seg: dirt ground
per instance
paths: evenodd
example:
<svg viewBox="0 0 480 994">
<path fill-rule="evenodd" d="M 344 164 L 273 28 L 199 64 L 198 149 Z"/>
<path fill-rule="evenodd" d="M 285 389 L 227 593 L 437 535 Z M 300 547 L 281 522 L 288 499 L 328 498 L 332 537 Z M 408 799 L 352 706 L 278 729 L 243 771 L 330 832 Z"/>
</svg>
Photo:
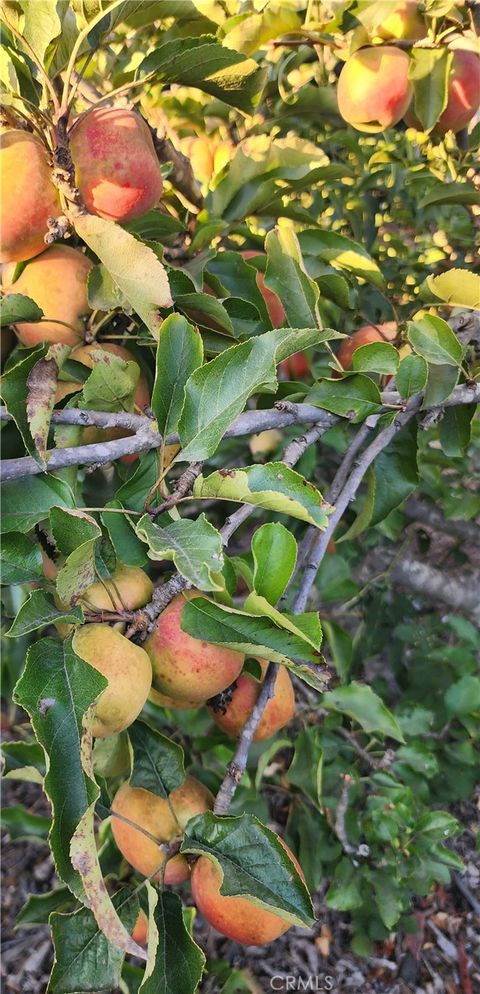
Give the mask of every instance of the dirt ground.
<svg viewBox="0 0 480 994">
<path fill-rule="evenodd" d="M 350 930 L 347 918 L 327 909 L 321 892 L 314 897 L 319 921 L 312 931 L 293 928 L 271 946 L 242 948 L 216 934 L 198 918 L 196 934 L 209 959 L 225 959 L 248 974 L 255 994 L 296 990 L 345 992 L 363 994 L 473 994 L 480 989 L 480 852 L 475 851 L 475 835 L 478 830 L 480 798 L 458 805 L 453 812 L 462 822 L 465 830 L 454 846 L 465 861 L 465 874 L 456 877 L 448 888 L 438 887 L 429 898 L 416 903 L 414 911 L 418 924 L 417 935 L 399 935 L 378 945 L 374 954 L 365 959 L 355 956 L 349 949 Z M 3 951 L 1 974 L 2 992 L 10 994 L 43 994 L 46 990 L 53 957 L 48 926 L 15 929 L 15 918 L 30 893 L 43 893 L 55 886 L 55 876 L 50 856 L 44 843 L 19 840 L 13 843 L 4 832 L 1 880 Z M 3 785 L 3 807 L 21 803 L 36 814 L 48 814 L 48 806 L 38 785 L 9 781 Z M 218 981 L 206 978 L 200 988 L 202 994 L 219 994 Z"/>
</svg>

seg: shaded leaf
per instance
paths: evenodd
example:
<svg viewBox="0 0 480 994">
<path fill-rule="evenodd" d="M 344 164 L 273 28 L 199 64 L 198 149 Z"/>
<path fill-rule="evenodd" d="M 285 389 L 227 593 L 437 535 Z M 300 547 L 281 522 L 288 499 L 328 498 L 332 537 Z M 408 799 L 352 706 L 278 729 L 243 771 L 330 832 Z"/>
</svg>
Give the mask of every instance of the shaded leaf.
<svg viewBox="0 0 480 994">
<path fill-rule="evenodd" d="M 176 894 L 164 890 L 159 892 L 147 883 L 149 906 L 149 925 L 148 960 L 143 979 L 139 989 L 144 994 L 194 994 L 202 975 L 205 963 L 205 956 L 191 936 L 184 919 L 181 900 Z"/>
<path fill-rule="evenodd" d="M 20 608 L 10 628 L 5 634 L 12 638 L 19 637 L 50 624 L 62 623 L 67 624 L 82 624 L 84 619 L 82 608 L 78 607 L 64 610 L 57 608 L 51 596 L 41 589 L 33 589 L 27 599 Z"/>
<path fill-rule="evenodd" d="M 175 743 L 145 722 L 137 719 L 128 729 L 128 734 L 133 750 L 133 766 L 129 784 L 133 787 L 140 787 L 160 797 L 165 798 L 183 783 L 185 776 L 184 755 L 182 747 Z"/>
<path fill-rule="evenodd" d="M 185 318 L 177 314 L 171 314 L 162 324 L 159 332 L 156 359 L 156 374 L 151 403 L 158 425 L 159 432 L 164 436 L 176 430 L 184 401 L 186 383 L 189 377 L 203 363 L 203 346 L 201 336 Z"/>
<path fill-rule="evenodd" d="M 2 305 L 0 313 L 2 327 L 12 324 L 23 322 L 38 322 L 44 315 L 42 309 L 30 298 L 24 295 L 17 293 L 10 293 L 2 298 Z"/>
<path fill-rule="evenodd" d="M 164 558 L 173 561 L 179 572 L 196 587 L 207 590 L 217 590 L 222 589 L 215 575 L 223 568 L 223 548 L 220 534 L 202 513 L 196 520 L 180 519 L 163 528 L 153 522 L 147 513 L 140 520 L 136 526 L 136 534 L 147 543 L 149 557 L 156 560 Z"/>
<path fill-rule="evenodd" d="M 1 583 L 5 585 L 32 582 L 43 577 L 43 564 L 41 552 L 39 546 L 26 536 L 21 533 L 12 532 L 5 535 L 2 541 L 0 549 L 1 577 Z"/>
</svg>

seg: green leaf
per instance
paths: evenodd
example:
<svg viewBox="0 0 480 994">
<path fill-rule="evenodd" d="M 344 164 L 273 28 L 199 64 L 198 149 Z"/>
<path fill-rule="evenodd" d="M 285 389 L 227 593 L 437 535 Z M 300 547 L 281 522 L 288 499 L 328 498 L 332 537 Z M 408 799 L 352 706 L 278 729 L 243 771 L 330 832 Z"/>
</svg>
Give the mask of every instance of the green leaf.
<svg viewBox="0 0 480 994">
<path fill-rule="evenodd" d="M 55 953 L 55 959 L 48 990 L 52 994 L 109 994 L 120 985 L 121 970 L 125 954 L 123 950 L 114 947 L 99 928 L 91 911 L 85 907 L 72 914 L 62 914 L 55 912 L 49 917 Z M 113 898 L 113 903 L 118 909 L 121 920 L 128 932 L 132 932 L 138 913 L 138 900 L 132 896 L 125 900 L 126 892 L 124 888 Z"/>
<path fill-rule="evenodd" d="M 71 908 L 73 902 L 71 893 L 67 887 L 63 886 L 58 886 L 54 890 L 40 894 L 30 894 L 15 920 L 16 927 L 26 927 L 42 925 L 48 925 L 49 921 L 49 915 L 55 911 L 63 911 Z"/>
<path fill-rule="evenodd" d="M 441 205 L 450 204 L 480 204 L 480 193 L 470 182 L 462 182 L 444 183 L 437 181 L 434 186 L 418 203 L 419 210 L 439 204 Z"/>
<path fill-rule="evenodd" d="M 277 836 L 253 815 L 245 814 L 239 817 L 220 816 L 207 812 L 190 820 L 187 826 L 181 852 L 208 856 L 224 874 L 219 893 L 227 896 L 242 895 L 251 900 L 253 905 L 274 912 L 290 924 L 309 926 L 313 924 L 313 908 L 306 888 L 290 858 L 280 843 Z"/>
<path fill-rule="evenodd" d="M 473 419 L 476 412 L 476 404 L 460 405 L 448 408 L 445 411 L 439 427 L 440 442 L 445 455 L 451 458 L 462 457 L 471 440 Z"/>
<path fill-rule="evenodd" d="M 384 279 L 377 264 L 361 244 L 343 235 L 330 231 L 314 229 L 309 229 L 299 233 L 299 243 L 304 256 L 311 256 L 319 258 L 339 269 L 343 269 L 381 289 L 384 285 Z"/>
<path fill-rule="evenodd" d="M 458 367 L 450 364 L 437 365 L 429 364 L 428 369 L 428 376 L 422 404 L 422 409 L 428 409 L 432 407 L 440 405 L 450 396 L 458 382 L 460 371 Z"/>
<path fill-rule="evenodd" d="M 0 317 L 1 327 L 21 322 L 38 322 L 44 315 L 42 309 L 30 298 L 24 295 L 17 293 L 10 293 L 2 298 L 2 305 L 0 311 Z"/>
<path fill-rule="evenodd" d="M 139 241 L 132 235 L 113 222 L 93 215 L 89 214 L 77 218 L 75 224 L 76 231 L 98 257 L 109 272 L 114 282 L 136 312 L 141 318 L 154 337 L 158 335 L 162 320 L 157 308 L 171 307 L 172 303 L 168 281 L 164 267 L 151 247 Z"/>
<path fill-rule="evenodd" d="M 20 608 L 9 630 L 4 634 L 8 637 L 16 638 L 51 624 L 63 623 L 68 624 L 82 624 L 84 619 L 83 610 L 79 607 L 63 610 L 57 608 L 51 596 L 41 589 L 34 589 Z"/>
<path fill-rule="evenodd" d="M 203 363 L 203 346 L 200 334 L 185 318 L 177 314 L 172 314 L 165 319 L 159 331 L 156 359 L 156 374 L 151 403 L 158 425 L 159 432 L 164 436 L 176 430 L 184 402 L 186 382 L 190 376 Z"/>
<path fill-rule="evenodd" d="M 293 573 L 297 557 L 297 544 L 293 535 L 281 523 L 267 523 L 256 530 L 252 539 L 251 547 L 254 564 L 253 580 L 256 593 L 265 598 L 270 604 L 275 605 L 282 595 Z"/>
<path fill-rule="evenodd" d="M 366 375 L 359 373 L 345 376 L 340 379 L 322 379 L 313 385 L 306 398 L 308 402 L 342 417 L 348 417 L 354 424 L 362 421 L 367 417 L 381 410 L 381 399 L 379 390 L 375 383 Z"/>
<path fill-rule="evenodd" d="M 267 265 L 265 277 L 265 286 L 277 293 L 285 309 L 286 323 L 291 327 L 314 327 L 320 324 L 317 308 L 319 289 L 316 283 L 306 273 L 297 237 L 290 228 L 280 228 L 269 233 L 264 241 L 267 254 Z"/>
<path fill-rule="evenodd" d="M 14 805 L 7 808 L 2 808 L 1 813 L 2 827 L 7 831 L 12 841 L 20 839 L 29 839 L 46 841 L 51 824 L 51 818 L 34 814 L 30 812 L 22 805 Z"/>
<path fill-rule="evenodd" d="M 326 155 L 318 145 L 291 134 L 284 138 L 272 138 L 268 135 L 251 135 L 237 145 L 227 170 L 208 197 L 206 203 L 211 216 L 229 222 L 259 212 L 265 207 L 269 208 L 273 198 L 285 194 L 285 182 L 299 180 L 308 186 L 318 166 L 328 168 Z M 286 208 L 280 202 L 280 212 L 284 217 Z"/>
<path fill-rule="evenodd" d="M 319 742 L 318 731 L 312 728 L 300 730 L 296 737 L 293 758 L 288 770 L 288 782 L 297 787 L 310 798 L 317 810 L 321 808 L 323 759 L 323 750 Z"/>
<path fill-rule="evenodd" d="M 45 792 L 52 806 L 53 820 L 50 835 L 50 844 L 58 875 L 79 898 L 83 890 L 79 877 L 72 867 L 70 856 L 70 841 L 82 816 L 97 795 L 97 785 L 85 775 L 81 760 L 80 749 L 83 717 L 88 708 L 95 702 L 107 685 L 106 679 L 97 671 L 80 659 L 72 650 L 70 640 L 63 642 L 56 639 L 43 639 L 29 648 L 25 669 L 14 691 L 14 701 L 29 714 L 36 737 L 44 751 L 48 771 L 44 783 Z"/>
<path fill-rule="evenodd" d="M 135 522 L 128 515 L 128 510 L 125 510 L 124 514 L 108 512 L 108 508 L 122 510 L 122 505 L 118 499 L 109 501 L 100 517 L 103 525 L 107 530 L 118 559 L 126 565 L 144 567 L 147 561 L 147 552 L 144 545 L 139 539 L 135 531 Z M 144 494 L 149 491 L 146 487 Z"/>
<path fill-rule="evenodd" d="M 372 513 L 369 522 L 369 528 L 383 520 L 417 488 L 419 479 L 417 464 L 417 422 L 411 422 L 400 431 L 392 440 L 389 446 L 380 453 L 374 462 L 375 484 L 375 489 Z"/>
<path fill-rule="evenodd" d="M 269 603 L 267 599 L 252 591 L 247 597 L 244 603 L 244 609 L 249 613 L 270 619 L 279 627 L 306 641 L 317 653 L 320 648 L 322 640 L 322 632 L 317 611 L 293 615 L 286 612 L 281 612 Z"/>
<path fill-rule="evenodd" d="M 415 112 L 424 130 L 429 131 L 434 127 L 447 104 L 449 76 L 453 58 L 453 52 L 445 46 L 436 49 L 432 48 L 423 48 L 414 46 L 410 55 L 408 76 L 414 85 L 414 100 Z"/>
<path fill-rule="evenodd" d="M 235 18 L 236 23 L 227 31 L 223 38 L 223 43 L 226 47 L 241 52 L 245 55 L 255 55 L 269 41 L 287 34 L 296 33 L 301 27 L 301 21 L 295 10 L 275 3 L 272 10 L 267 5 L 261 13 L 245 12 L 240 18 Z"/>
<path fill-rule="evenodd" d="M 404 887 L 400 888 L 397 883 L 391 872 L 375 870 L 372 874 L 372 881 L 375 895 L 375 899 L 380 915 L 382 921 L 387 929 L 391 930 L 398 921 L 404 908 L 405 902 L 405 894 Z"/>
<path fill-rule="evenodd" d="M 182 448 L 181 459 L 187 461 L 195 461 L 207 458 L 215 452 L 227 428 L 242 411 L 249 397 L 261 387 L 267 385 L 271 393 L 276 382 L 275 351 L 274 331 L 228 349 L 210 362 L 199 368 L 190 376 L 185 388 L 185 402 L 178 426 Z"/>
<path fill-rule="evenodd" d="M 3 532 L 16 531 L 27 532 L 48 515 L 51 508 L 55 506 L 73 508 L 75 504 L 73 494 L 67 483 L 48 474 L 42 474 L 29 479 L 28 488 L 23 479 L 8 481 L 2 484 L 1 489 L 2 516 L 1 523 Z"/>
<path fill-rule="evenodd" d="M 352 636 L 346 629 L 332 620 L 322 619 L 322 626 L 326 640 L 327 640 L 332 658 L 333 664 L 342 681 L 346 681 L 350 673 L 353 660 L 353 653 L 354 649 Z"/>
<path fill-rule="evenodd" d="M 383 374 L 396 374 L 399 364 L 398 353 L 395 347 L 387 342 L 379 342 L 364 345 L 355 350 L 352 357 L 352 368 L 357 372 L 375 372 Z"/>
<path fill-rule="evenodd" d="M 143 721 L 137 720 L 127 729 L 133 751 L 133 766 L 130 781 L 130 786 L 143 788 L 160 797 L 165 798 L 185 781 L 184 753 L 181 747 Z"/>
<path fill-rule="evenodd" d="M 38 459 L 38 455 L 28 422 L 27 409 L 27 400 L 29 392 L 28 383 L 29 376 L 39 360 L 43 359 L 49 351 L 47 344 L 29 350 L 23 354 L 22 358 L 8 369 L 2 376 L 0 392 L 8 411 L 12 416 L 19 431 L 27 451 Z"/>
<path fill-rule="evenodd" d="M 21 533 L 12 532 L 5 535 L 0 546 L 1 583 L 5 585 L 26 583 L 35 581 L 43 577 L 43 567 L 41 551 L 38 545 Z"/>
<path fill-rule="evenodd" d="M 2 743 L 1 747 L 2 757 L 2 779 L 25 780 L 43 785 L 45 771 L 44 752 L 36 741 L 12 741 Z"/>
<path fill-rule="evenodd" d="M 50 514 L 50 521 L 53 535 L 57 548 L 67 557 L 56 577 L 56 590 L 62 603 L 73 604 L 96 579 L 96 567 L 95 552 L 97 544 L 101 537 L 101 530 L 95 519 L 85 512 L 78 510 L 73 511 L 57 508 L 53 508 Z"/>
<path fill-rule="evenodd" d="M 323 707 L 346 714 L 354 720 L 367 732 L 379 732 L 400 742 L 405 742 L 399 725 L 391 712 L 387 709 L 379 696 L 368 686 L 354 681 L 350 685 L 338 687 L 334 690 L 323 695 L 321 703 Z"/>
<path fill-rule="evenodd" d="M 422 391 L 425 387 L 427 381 L 428 371 L 428 366 L 423 356 L 411 354 L 402 359 L 399 365 L 396 377 L 396 386 L 402 398 L 406 399 Z"/>
<path fill-rule="evenodd" d="M 261 69 L 253 59 L 246 58 L 241 54 L 224 47 L 217 42 L 214 36 L 203 35 L 197 38 L 184 37 L 165 41 L 146 57 L 137 70 L 137 78 L 153 73 L 155 83 L 177 83 L 198 88 L 214 97 L 250 114 L 258 101 L 265 80 L 265 70 Z"/>
<path fill-rule="evenodd" d="M 251 656 L 260 656 L 265 659 L 283 664 L 309 685 L 320 691 L 324 690 L 323 670 L 319 663 L 321 656 L 319 649 L 312 648 L 310 638 L 301 637 L 278 625 L 268 617 L 253 615 L 197 597 L 188 602 L 183 609 L 181 627 L 192 636 L 219 645 L 225 645 Z M 295 617 L 298 629 L 299 619 Z"/>
<path fill-rule="evenodd" d="M 430 291 L 441 300 L 456 306 L 465 307 L 480 308 L 480 276 L 466 269 L 455 268 L 439 275 L 427 277 L 426 283 Z"/>
<path fill-rule="evenodd" d="M 37 56 L 39 61 L 43 64 L 49 43 L 61 33 L 61 23 L 58 13 L 59 5 L 57 0 L 36 0 L 33 4 L 28 0 L 24 0 L 20 4 L 24 14 L 23 35 L 30 48 Z"/>
<path fill-rule="evenodd" d="M 110 412 L 121 410 L 133 411 L 135 390 L 140 376 L 140 368 L 135 361 L 127 361 L 103 349 L 92 349 L 91 357 L 93 361 L 93 368 L 83 387 L 81 397 L 78 401 L 79 406 L 89 409 Z"/>
<path fill-rule="evenodd" d="M 307 481 L 298 473 L 281 462 L 265 463 L 239 469 L 220 470 L 205 478 L 201 476 L 195 481 L 193 492 L 194 497 L 206 499 L 212 498 L 245 503 L 292 516 L 324 529 L 328 524 L 327 511 L 329 507 L 315 486 Z"/>
<path fill-rule="evenodd" d="M 445 705 L 450 716 L 460 717 L 467 715 L 472 715 L 480 711 L 480 678 L 467 674 L 462 677 L 451 685 L 444 695 Z"/>
<path fill-rule="evenodd" d="M 223 567 L 223 547 L 220 534 L 202 513 L 196 520 L 180 519 L 163 528 L 153 522 L 146 513 L 136 525 L 136 532 L 139 538 L 148 544 L 148 556 L 153 559 L 167 559 L 173 561 L 179 572 L 197 588 L 207 590 L 223 590 L 216 577 Z"/>
<path fill-rule="evenodd" d="M 157 892 L 148 881 L 147 888 L 149 903 L 149 927 L 148 960 L 143 979 L 138 991 L 144 994 L 195 994 L 204 969 L 205 957 L 202 951 L 192 938 L 184 920 L 181 900 L 177 895 L 168 891 Z"/>
<path fill-rule="evenodd" d="M 462 361 L 464 351 L 462 345 L 446 321 L 433 315 L 426 315 L 422 318 L 408 323 L 408 338 L 416 353 L 424 357 L 428 363 L 435 365 L 450 365 L 459 366 Z"/>
<path fill-rule="evenodd" d="M 354 865 L 352 860 L 344 858 L 337 864 L 335 871 L 335 879 L 331 884 L 325 896 L 327 906 L 338 911 L 351 911 L 360 907 L 363 903 L 363 897 L 361 889 L 362 878 L 358 872 L 358 868 Z"/>
</svg>

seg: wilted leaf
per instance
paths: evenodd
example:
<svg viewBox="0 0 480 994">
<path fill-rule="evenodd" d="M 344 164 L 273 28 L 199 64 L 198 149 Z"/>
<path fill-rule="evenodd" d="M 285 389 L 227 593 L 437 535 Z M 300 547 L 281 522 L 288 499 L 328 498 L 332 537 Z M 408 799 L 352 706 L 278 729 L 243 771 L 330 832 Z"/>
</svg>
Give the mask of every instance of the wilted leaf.
<svg viewBox="0 0 480 994">
<path fill-rule="evenodd" d="M 155 338 L 162 323 L 158 308 L 170 307 L 172 303 L 167 275 L 162 264 L 153 250 L 115 223 L 93 215 L 87 214 L 76 219 L 75 226 L 79 235 L 100 259 L 110 274 L 113 280 L 132 307 L 141 318 Z"/>
<path fill-rule="evenodd" d="M 107 681 L 100 673 L 82 660 L 73 652 L 70 641 L 62 642 L 57 639 L 42 639 L 29 649 L 26 666 L 14 692 L 14 700 L 29 714 L 36 737 L 44 750 L 48 771 L 44 783 L 45 792 L 52 806 L 53 820 L 50 836 L 50 843 L 58 875 L 79 898 L 83 892 L 80 879 L 71 865 L 69 847 L 70 841 L 82 816 L 97 795 L 97 785 L 85 775 L 81 761 L 80 750 L 83 716 L 107 686 Z"/>
</svg>

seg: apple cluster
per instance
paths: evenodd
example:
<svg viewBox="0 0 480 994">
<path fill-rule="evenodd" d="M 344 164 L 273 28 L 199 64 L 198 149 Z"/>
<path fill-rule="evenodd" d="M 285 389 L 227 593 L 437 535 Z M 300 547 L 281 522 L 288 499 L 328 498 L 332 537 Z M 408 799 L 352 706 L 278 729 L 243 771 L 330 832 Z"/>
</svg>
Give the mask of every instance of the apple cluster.
<svg viewBox="0 0 480 994">
<path fill-rule="evenodd" d="M 412 83 L 410 77 L 410 57 L 407 51 L 391 42 L 418 41 L 427 36 L 427 26 L 421 15 L 417 0 L 401 0 L 392 4 L 392 10 L 375 31 L 374 39 L 366 37 L 362 44 L 347 60 L 340 74 L 337 91 L 339 111 L 344 120 L 361 132 L 377 133 L 397 124 L 403 119 L 407 125 L 422 130 L 422 126 L 415 115 Z M 476 52 L 469 49 L 461 35 L 456 36 L 448 43 L 453 55 L 448 80 L 446 105 L 434 128 L 434 133 L 442 137 L 449 131 L 458 132 L 467 126 L 480 106 L 480 57 Z"/>
<path fill-rule="evenodd" d="M 77 655 L 107 678 L 108 685 L 97 701 L 93 722 L 93 738 L 103 740 L 124 732 L 139 715 L 148 699 L 157 705 L 176 710 L 199 708 L 208 704 L 211 717 L 227 735 L 237 739 L 256 702 L 267 667 L 266 660 L 259 660 L 258 679 L 244 670 L 245 657 L 241 653 L 194 638 L 182 630 L 182 612 L 188 600 L 201 596 L 199 590 L 190 590 L 174 598 L 159 617 L 153 630 L 141 648 L 125 637 L 122 624 L 86 623 L 74 629 L 70 625 L 58 624 L 59 635 L 66 636 L 73 632 L 73 648 Z M 246 898 L 221 896 L 222 875 L 219 868 L 203 857 L 196 861 L 192 870 L 184 855 L 176 853 L 168 859 L 159 845 L 180 840 L 190 818 L 213 808 L 214 799 L 208 788 L 188 774 L 183 783 L 166 798 L 124 781 L 117 790 L 112 805 L 112 830 L 115 841 L 124 858 L 137 872 L 170 885 L 178 885 L 190 879 L 195 902 L 210 923 L 229 937 L 246 944 L 269 942 L 288 928 L 287 922 L 272 912 L 258 911 L 252 923 L 251 904 Z M 118 564 L 110 580 L 92 583 L 79 599 L 79 604 L 91 613 L 131 611 L 142 607 L 151 600 L 153 588 L 150 578 L 142 569 Z M 255 734 L 255 740 L 263 740 L 281 729 L 293 718 L 295 707 L 293 686 L 288 671 L 283 666 L 277 675 L 273 695 L 268 702 Z M 44 572 L 48 579 L 54 580 L 61 562 L 54 563 L 44 552 Z M 145 941 L 145 916 L 141 912 L 134 933 L 138 941 Z M 128 753 L 109 775 L 122 776 L 129 768 Z M 226 691 L 224 705 L 220 710 L 209 700 Z M 56 597 L 59 608 L 67 607 Z"/>
</svg>

